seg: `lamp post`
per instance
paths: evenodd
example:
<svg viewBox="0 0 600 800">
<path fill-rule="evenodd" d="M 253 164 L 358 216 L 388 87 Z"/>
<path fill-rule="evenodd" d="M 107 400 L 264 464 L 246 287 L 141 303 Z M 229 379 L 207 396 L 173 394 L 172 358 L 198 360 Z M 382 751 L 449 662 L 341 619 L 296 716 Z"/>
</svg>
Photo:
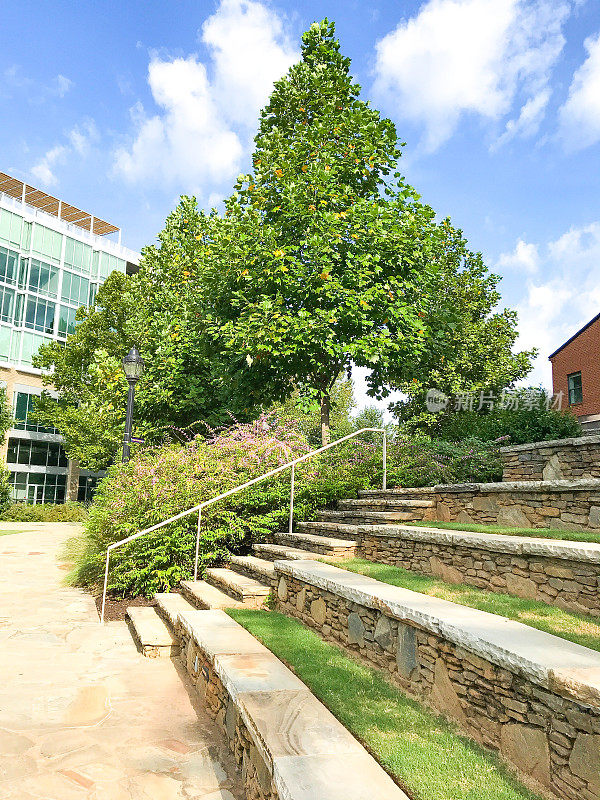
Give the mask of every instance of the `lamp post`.
<svg viewBox="0 0 600 800">
<path fill-rule="evenodd" d="M 131 436 L 133 412 L 135 385 L 144 372 L 144 362 L 140 355 L 137 347 L 133 346 L 122 361 L 123 369 L 128 382 L 128 393 L 125 428 L 123 442 L 122 463 L 128 462 L 130 455 Z"/>
</svg>

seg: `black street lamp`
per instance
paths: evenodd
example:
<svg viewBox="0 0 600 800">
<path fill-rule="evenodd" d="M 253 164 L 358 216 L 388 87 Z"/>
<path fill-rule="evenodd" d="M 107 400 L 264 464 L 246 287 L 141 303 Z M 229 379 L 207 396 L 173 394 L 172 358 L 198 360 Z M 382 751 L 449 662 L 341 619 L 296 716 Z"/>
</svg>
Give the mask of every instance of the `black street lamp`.
<svg viewBox="0 0 600 800">
<path fill-rule="evenodd" d="M 130 451 L 132 424 L 134 401 L 135 384 L 143 374 L 145 365 L 137 348 L 134 345 L 122 360 L 123 369 L 129 385 L 124 436 L 123 442 L 122 463 L 128 462 L 130 455 Z"/>
</svg>

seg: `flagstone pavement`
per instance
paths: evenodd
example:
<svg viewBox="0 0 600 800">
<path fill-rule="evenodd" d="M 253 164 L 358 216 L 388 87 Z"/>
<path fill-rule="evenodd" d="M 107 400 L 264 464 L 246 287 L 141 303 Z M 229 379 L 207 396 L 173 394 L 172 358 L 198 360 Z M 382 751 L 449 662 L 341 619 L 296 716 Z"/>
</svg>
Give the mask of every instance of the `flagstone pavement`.
<svg viewBox="0 0 600 800">
<path fill-rule="evenodd" d="M 227 749 L 225 739 L 199 703 L 185 675 L 171 659 L 147 659 L 137 652 L 125 622 L 111 622 L 101 627 L 94 602 L 88 593 L 61 585 L 68 566 L 59 560 L 64 542 L 78 530 L 76 525 L 0 523 L 0 799 L 14 800 L 241 800 L 243 796 L 239 774 Z M 23 531 L 2 536 L 4 529 Z"/>
</svg>

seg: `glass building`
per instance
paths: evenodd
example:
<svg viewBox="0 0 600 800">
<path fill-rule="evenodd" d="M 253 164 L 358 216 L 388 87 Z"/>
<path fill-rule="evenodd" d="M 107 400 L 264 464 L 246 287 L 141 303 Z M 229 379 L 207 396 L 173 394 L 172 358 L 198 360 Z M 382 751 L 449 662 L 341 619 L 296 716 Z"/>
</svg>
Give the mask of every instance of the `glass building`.
<svg viewBox="0 0 600 800">
<path fill-rule="evenodd" d="M 99 286 L 114 270 L 131 275 L 137 270 L 140 254 L 121 245 L 121 232 L 119 228 L 4 173 L 0 173 L 0 380 L 5 389 L 16 421 L 3 446 L 3 456 L 10 473 L 14 499 L 27 502 L 63 502 L 67 499 L 88 502 L 100 476 L 80 469 L 75 462 L 69 462 L 64 451 L 60 434 L 56 429 L 41 425 L 32 419 L 36 396 L 40 396 L 43 386 L 40 371 L 32 367 L 32 359 L 41 344 L 52 340 L 65 341 L 76 325 L 75 317 L 78 307 L 92 305 Z"/>
</svg>

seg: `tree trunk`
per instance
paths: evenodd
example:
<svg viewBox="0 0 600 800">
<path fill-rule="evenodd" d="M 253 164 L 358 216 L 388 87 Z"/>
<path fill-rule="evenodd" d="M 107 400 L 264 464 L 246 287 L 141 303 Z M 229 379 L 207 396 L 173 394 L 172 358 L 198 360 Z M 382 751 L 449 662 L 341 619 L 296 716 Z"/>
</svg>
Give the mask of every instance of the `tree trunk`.
<svg viewBox="0 0 600 800">
<path fill-rule="evenodd" d="M 321 402 L 321 426 L 322 446 L 329 444 L 330 440 L 330 397 L 328 393 L 322 395 Z"/>
</svg>

